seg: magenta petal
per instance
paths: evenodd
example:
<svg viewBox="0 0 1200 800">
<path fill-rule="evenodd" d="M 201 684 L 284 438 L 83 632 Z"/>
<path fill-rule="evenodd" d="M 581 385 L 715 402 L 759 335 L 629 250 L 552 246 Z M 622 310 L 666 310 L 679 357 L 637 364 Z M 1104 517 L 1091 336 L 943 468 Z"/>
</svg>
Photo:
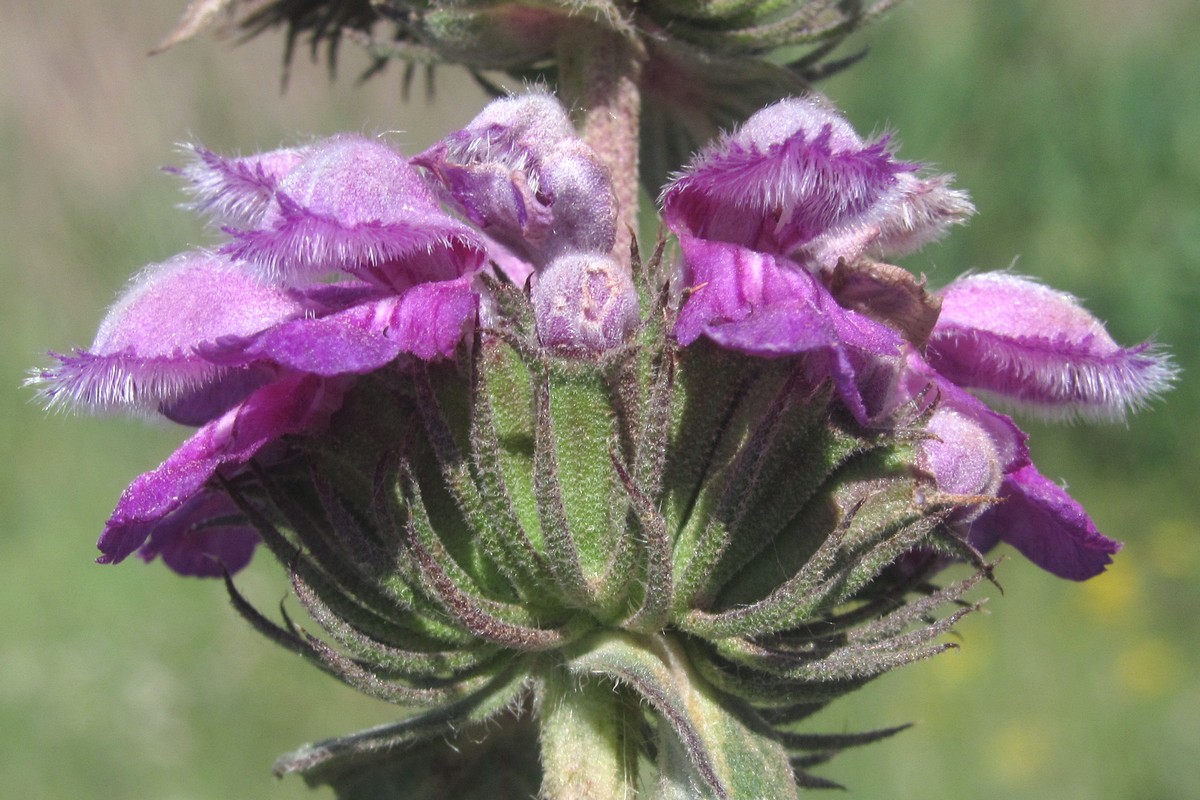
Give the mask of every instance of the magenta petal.
<svg viewBox="0 0 1200 800">
<path fill-rule="evenodd" d="M 400 294 L 362 302 L 328 316 L 295 320 L 243 340 L 225 340 L 204 352 L 206 356 L 219 363 L 250 363 L 263 360 L 302 372 L 326 376 L 367 373 L 386 365 L 403 353 L 410 353 L 424 359 L 451 356 L 462 338 L 465 324 L 474 318 L 477 298 L 471 287 L 471 275 L 454 280 L 417 285 Z"/>
<path fill-rule="evenodd" d="M 253 362 L 257 360 L 266 360 L 297 371 L 325 376 L 366 373 L 393 361 L 402 351 L 400 344 L 384 334 L 399 297 L 387 297 L 323 317 L 299 319 L 240 341 L 226 340 L 205 354 L 215 361 Z"/>
<path fill-rule="evenodd" d="M 243 519 L 236 505 L 229 497 L 220 492 L 202 491 L 173 512 L 155 523 L 146 523 L 149 530 L 148 540 L 137 552 L 138 556 L 148 562 L 159 556 L 177 574 L 200 577 L 220 577 L 224 572 L 235 573 L 248 563 L 259 540 L 259 533 Z"/>
<path fill-rule="evenodd" d="M 984 390 L 1023 409 L 1050 417 L 1077 416 L 1100 420 L 1120 420 L 1128 410 L 1140 407 L 1169 386 L 1176 372 L 1171 362 L 1148 343 L 1123 349 L 1111 338 L 1100 321 L 1083 309 L 1075 298 L 1022 277 L 1006 273 L 991 273 L 962 278 L 942 291 L 942 311 L 929 342 L 928 358 L 931 364 L 949 379 L 963 386 Z"/>
<path fill-rule="evenodd" d="M 1029 465 L 1007 476 L 1000 493 L 1001 502 L 986 511 L 971 526 L 969 538 L 973 544 L 985 546 L 998 539 L 1009 543 L 1036 565 L 1060 577 L 1075 580 L 1084 580 L 1102 573 L 1122 545 L 1100 533 L 1082 507 L 1059 486 L 1040 474 L 1033 466 Z"/>
<path fill-rule="evenodd" d="M 463 338 L 465 326 L 474 319 L 478 304 L 478 297 L 471 287 L 470 275 L 457 280 L 423 284 L 414 287 L 403 295 L 391 318 L 388 335 L 400 343 L 403 350 L 425 360 L 452 356 Z"/>
<path fill-rule="evenodd" d="M 155 524 L 193 498 L 220 467 L 247 463 L 263 447 L 285 435 L 308 431 L 325 424 L 341 402 L 342 386 L 311 375 L 293 375 L 257 390 L 241 404 L 203 427 L 156 469 L 138 477 L 123 493 L 99 540 L 100 563 L 117 563 L 142 546 Z"/>
<path fill-rule="evenodd" d="M 714 242 L 683 235 L 679 239 L 687 263 L 690 294 L 677 320 L 675 333 L 679 343 L 687 345 L 703 334 L 725 347 L 757 356 L 779 356 L 806 353 L 813 355 L 812 364 L 817 379 L 832 379 L 846 402 L 861 420 L 867 416 L 857 385 L 854 354 L 893 355 L 899 353 L 902 339 L 895 331 L 860 314 L 840 307 L 824 286 L 806 270 L 783 257 L 721 242 Z"/>
<path fill-rule="evenodd" d="M 496 238 L 528 258 L 545 244 L 552 233 L 554 217 L 547 197 L 539 194 L 540 186 L 536 175 L 530 173 L 532 159 L 527 148 L 517 142 L 510 129 L 494 126 L 477 132 L 467 129 L 451 135 L 414 159 L 415 164 L 427 168 L 467 219 L 487 235 Z"/>
<path fill-rule="evenodd" d="M 227 572 L 231 574 L 238 572 L 248 564 L 260 539 L 256 530 L 246 526 L 216 526 L 189 530 L 183 535 L 161 546 L 158 554 L 167 566 L 180 575 L 198 577 L 220 577 Z"/>
<path fill-rule="evenodd" d="M 840 307 L 821 283 L 811 273 L 786 258 L 721 242 L 713 242 L 684 235 L 679 238 L 689 272 L 690 295 L 677 321 L 676 336 L 685 346 L 703 333 L 753 355 L 783 355 L 845 345 L 881 355 L 894 355 L 900 351 L 900 337 L 891 329 L 860 314 Z"/>
<path fill-rule="evenodd" d="M 245 336 L 304 314 L 304 305 L 296 296 L 255 280 L 219 255 L 193 251 L 145 269 L 108 312 L 90 349 L 59 357 L 60 366 L 42 373 L 36 381 L 44 385 L 41 394 L 48 405 L 70 404 L 97 411 L 120 407 L 150 410 L 196 394 L 220 381 L 228 371 L 195 355 L 196 347 L 224 336 Z"/>
<path fill-rule="evenodd" d="M 194 198 L 191 207 L 225 222 L 246 225 L 257 224 L 268 207 L 279 182 L 308 152 L 307 148 L 281 149 L 246 157 L 224 157 L 197 145 L 186 147 L 192 158 L 191 162 L 182 168 L 169 170 L 182 176 L 189 184 L 190 191 Z"/>
<path fill-rule="evenodd" d="M 375 220 L 349 225 L 333 217 L 316 213 L 297 204 L 287 196 L 280 194 L 278 212 L 273 216 L 269 227 L 247 230 L 226 229 L 235 240 L 222 248 L 222 253 L 233 259 L 249 261 L 259 269 L 267 280 L 284 283 L 306 282 L 332 272 L 344 272 L 392 289 L 401 289 L 418 281 L 447 279 L 477 270 L 483 262 L 483 247 L 475 235 L 449 218 L 436 214 L 416 215 L 413 219 L 388 222 Z"/>
</svg>

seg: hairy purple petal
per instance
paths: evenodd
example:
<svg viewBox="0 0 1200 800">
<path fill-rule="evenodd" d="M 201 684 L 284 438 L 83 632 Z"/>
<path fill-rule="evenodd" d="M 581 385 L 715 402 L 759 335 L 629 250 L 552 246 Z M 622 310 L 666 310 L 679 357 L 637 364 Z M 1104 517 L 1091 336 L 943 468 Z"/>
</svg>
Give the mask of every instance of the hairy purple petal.
<svg viewBox="0 0 1200 800">
<path fill-rule="evenodd" d="M 809 99 L 787 99 L 753 115 L 741 128 L 703 151 L 663 194 L 665 220 L 672 229 L 779 254 L 791 254 L 823 236 L 858 240 L 859 253 L 878 232 L 872 228 L 900 197 L 899 176 L 916 168 L 893 159 L 885 141 L 864 143 L 841 116 Z"/>
<path fill-rule="evenodd" d="M 199 493 L 219 468 L 245 464 L 267 445 L 285 435 L 309 431 L 327 423 L 330 416 L 340 405 L 343 391 L 341 385 L 310 375 L 296 374 L 259 388 L 242 403 L 200 429 L 156 469 L 137 478 L 123 493 L 99 540 L 100 563 L 117 563 L 141 547 L 158 522 L 174 512 Z"/>
<path fill-rule="evenodd" d="M 832 379 L 845 401 L 861 420 L 867 416 L 856 381 L 855 353 L 883 356 L 899 354 L 902 339 L 896 331 L 867 317 L 839 306 L 830 293 L 812 274 L 783 257 L 722 242 L 714 242 L 683 235 L 679 238 L 686 261 L 689 297 L 679 316 L 674 335 L 685 346 L 703 334 L 723 346 L 757 356 L 778 356 L 807 353 L 816 379 Z"/>
<path fill-rule="evenodd" d="M 1058 485 L 1041 475 L 1031 464 L 1007 475 L 999 494 L 1000 502 L 986 510 L 970 527 L 969 540 L 981 549 L 986 549 L 997 540 L 1009 543 L 1035 564 L 1057 576 L 1074 580 L 1085 580 L 1103 572 L 1122 545 L 1100 533 L 1082 507 Z"/>
<path fill-rule="evenodd" d="M 308 148 L 281 149 L 245 157 L 225 157 L 197 145 L 186 145 L 184 149 L 191 161 L 182 168 L 168 170 L 184 178 L 193 197 L 190 207 L 223 223 L 245 225 L 257 225 L 269 206 L 280 180 L 308 154 Z"/>
<path fill-rule="evenodd" d="M 258 226 L 246 229 L 226 229 L 235 240 L 222 250 L 232 258 L 252 262 L 271 282 L 302 283 L 332 272 L 344 272 L 390 288 L 405 288 L 414 282 L 453 278 L 481 267 L 484 251 L 473 231 L 445 214 L 416 170 L 404 158 L 380 142 L 357 136 L 341 135 L 312 146 L 305 157 L 279 181 L 274 198 Z"/>
<path fill-rule="evenodd" d="M 1009 273 L 991 273 L 962 278 L 941 291 L 942 311 L 929 342 L 928 359 L 936 369 L 956 384 L 985 391 L 1024 410 L 1050 417 L 1078 416 L 1096 420 L 1120 420 L 1129 409 L 1138 409 L 1169 386 L 1176 372 L 1169 359 L 1149 343 L 1123 349 L 1111 338 L 1100 321 L 1086 311 L 1073 296 Z"/>
<path fill-rule="evenodd" d="M 594 354 L 621 344 L 639 323 L 638 297 L 628 269 L 607 255 L 572 255 L 557 259 L 539 274 L 532 290 L 532 298 L 541 345 L 580 354 Z"/>
<path fill-rule="evenodd" d="M 49 406 L 70 405 L 100 412 L 120 407 L 147 410 L 174 403 L 217 385 L 226 375 L 227 369 L 196 355 L 196 348 L 221 337 L 248 335 L 304 314 L 305 306 L 297 296 L 257 281 L 217 254 L 190 252 L 144 269 L 108 312 L 90 349 L 59 357 L 60 366 L 42 372 L 33 381 L 42 385 L 41 397 Z"/>
<path fill-rule="evenodd" d="M 537 93 L 494 101 L 464 129 L 447 137 L 413 160 L 415 164 L 426 167 L 465 216 L 484 232 L 541 268 L 560 255 L 573 252 L 602 253 L 611 250 L 615 241 L 617 205 L 608 170 L 594 152 L 579 140 L 564 109 L 551 95 Z"/>
<path fill-rule="evenodd" d="M 234 573 L 243 568 L 249 561 L 260 538 L 256 529 L 245 521 L 231 499 L 221 492 L 204 490 L 191 498 L 180 507 L 155 523 L 146 523 L 147 540 L 137 551 L 138 556 L 148 562 L 159 556 L 177 574 L 199 577 L 219 577 L 225 572 Z"/>
</svg>

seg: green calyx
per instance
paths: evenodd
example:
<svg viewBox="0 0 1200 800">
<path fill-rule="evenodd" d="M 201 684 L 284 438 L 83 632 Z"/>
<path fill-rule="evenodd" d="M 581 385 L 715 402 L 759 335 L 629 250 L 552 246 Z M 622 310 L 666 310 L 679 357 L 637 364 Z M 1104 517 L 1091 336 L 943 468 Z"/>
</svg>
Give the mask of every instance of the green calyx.
<svg viewBox="0 0 1200 800">
<path fill-rule="evenodd" d="M 792 797 L 798 786 L 824 784 L 806 770 L 839 749 L 892 732 L 826 738 L 796 732 L 806 716 L 883 672 L 947 649 L 938 638 L 971 609 L 960 598 L 983 574 L 941 590 L 926 583 L 914 552 L 963 549 L 943 524 L 962 499 L 939 496 L 910 464 L 916 435 L 863 429 L 842 411 L 827 386 L 810 386 L 801 359 L 758 360 L 700 341 L 681 349 L 669 335 L 675 305 L 645 279 L 643 325 L 626 345 L 592 359 L 539 347 L 524 294 L 512 286 L 493 286 L 503 322 L 481 327 L 455 363 L 410 363 L 360 383 L 327 434 L 291 461 L 266 467 L 226 487 L 289 573 L 297 599 L 324 633 L 316 636 L 285 615 L 280 625 L 254 609 L 228 584 L 237 609 L 259 630 L 365 694 L 424 710 L 399 724 L 304 748 L 276 767 L 337 788 L 340 797 L 528 797 L 531 781 L 557 800 L 610 797 L 693 798 Z M 355 794 L 381 785 L 396 786 L 394 794 Z M 455 757 L 442 753 L 443 738 L 453 742 Z"/>
</svg>

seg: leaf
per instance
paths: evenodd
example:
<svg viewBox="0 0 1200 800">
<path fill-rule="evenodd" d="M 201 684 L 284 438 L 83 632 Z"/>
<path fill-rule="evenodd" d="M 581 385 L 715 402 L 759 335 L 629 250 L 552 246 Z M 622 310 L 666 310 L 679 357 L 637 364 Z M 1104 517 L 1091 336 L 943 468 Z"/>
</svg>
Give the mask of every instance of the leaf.
<svg viewBox="0 0 1200 800">
<path fill-rule="evenodd" d="M 487 782 L 491 767 L 482 770 L 484 780 L 472 779 L 470 772 L 479 773 L 485 756 L 503 753 L 495 762 L 518 768 L 497 783 L 517 782 L 519 775 L 537 774 L 536 745 L 525 720 L 513 717 L 525 690 L 526 680 L 519 670 L 509 670 L 476 693 L 444 707 L 354 734 L 311 744 L 280 758 L 273 767 L 276 777 L 299 772 L 310 786 L 330 785 L 342 800 L 366 798 L 418 800 L 446 797 L 479 798 L 525 798 L 531 793 L 469 793 L 465 787 Z M 509 717 L 502 726 L 484 724 L 507 713 Z M 452 789 L 450 794 L 437 794 L 441 789 Z M 535 776 L 532 784 L 535 792 L 538 781 Z M 444 783 L 452 779 L 459 783 Z"/>
<path fill-rule="evenodd" d="M 464 733 L 451 742 L 441 739 L 419 743 L 360 762 L 355 770 L 341 774 L 328 782 L 339 800 L 459 800 L 527 800 L 537 794 L 540 776 L 535 729 L 527 723 L 488 731 L 474 730 Z"/>
</svg>

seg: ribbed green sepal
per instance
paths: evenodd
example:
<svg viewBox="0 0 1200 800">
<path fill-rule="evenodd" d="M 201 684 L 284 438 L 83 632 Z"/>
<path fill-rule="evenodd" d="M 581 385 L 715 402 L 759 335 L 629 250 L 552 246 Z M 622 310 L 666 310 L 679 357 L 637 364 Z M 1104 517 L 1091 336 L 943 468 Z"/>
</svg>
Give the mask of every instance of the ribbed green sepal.
<svg viewBox="0 0 1200 800">
<path fill-rule="evenodd" d="M 950 648 L 942 637 L 978 605 L 963 597 L 990 569 L 948 524 L 978 499 L 944 495 L 914 465 L 920 420 L 867 429 L 844 410 L 829 385 L 812 381 L 804 358 L 752 359 L 701 340 L 683 349 L 670 337 L 676 307 L 657 277 L 658 253 L 638 272 L 646 320 L 624 345 L 594 358 L 541 347 L 525 292 L 508 284 L 489 285 L 504 316 L 493 328 L 480 328 L 454 361 L 404 364 L 357 387 L 326 437 L 313 440 L 298 463 L 250 471 L 227 489 L 290 575 L 295 596 L 324 635 L 310 633 L 284 613 L 282 624 L 253 609 L 229 583 L 235 606 L 258 630 L 366 694 L 423 710 L 410 723 L 322 746 L 286 766 L 357 800 L 375 778 L 403 797 L 453 790 L 470 799 L 487 790 L 487 769 L 513 754 L 513 742 L 540 747 L 542 796 L 559 800 L 642 796 L 652 798 L 785 798 L 829 782 L 808 772 L 838 749 L 892 732 L 824 737 L 806 732 L 809 715 L 889 670 Z M 469 726 L 497 715 L 518 732 L 491 745 L 463 744 L 454 758 L 439 750 L 431 731 Z M 938 552 L 963 556 L 980 570 L 970 579 L 941 589 L 928 585 L 924 571 Z M 496 779 L 496 797 L 529 790 L 528 769 Z M 387 435 L 366 440 L 354 425 L 364 415 L 388 418 Z"/>
</svg>

